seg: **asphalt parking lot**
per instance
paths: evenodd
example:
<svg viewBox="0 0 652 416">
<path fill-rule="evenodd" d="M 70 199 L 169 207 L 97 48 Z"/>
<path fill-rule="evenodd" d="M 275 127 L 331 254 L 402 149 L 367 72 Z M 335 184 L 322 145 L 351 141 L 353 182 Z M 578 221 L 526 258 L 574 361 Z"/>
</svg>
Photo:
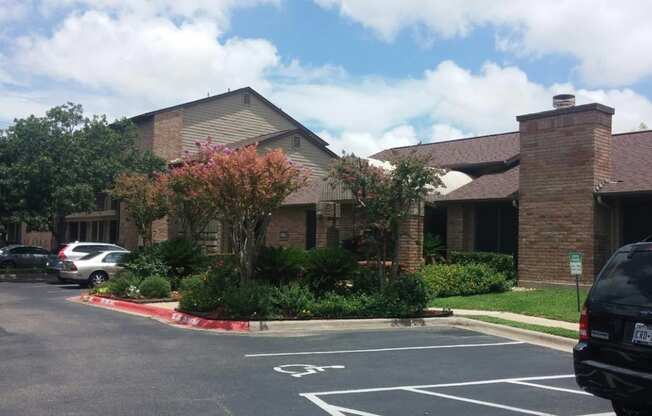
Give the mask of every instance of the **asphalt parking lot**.
<svg viewBox="0 0 652 416">
<path fill-rule="evenodd" d="M 574 383 L 570 354 L 459 329 L 398 329 L 368 332 L 343 332 L 261 335 L 220 334 L 176 328 L 152 320 L 70 302 L 65 299 L 79 292 L 75 286 L 43 283 L 6 283 L 0 283 L 0 415 L 316 415 L 357 416 L 426 415 L 612 415 L 609 403 L 580 391 Z"/>
</svg>

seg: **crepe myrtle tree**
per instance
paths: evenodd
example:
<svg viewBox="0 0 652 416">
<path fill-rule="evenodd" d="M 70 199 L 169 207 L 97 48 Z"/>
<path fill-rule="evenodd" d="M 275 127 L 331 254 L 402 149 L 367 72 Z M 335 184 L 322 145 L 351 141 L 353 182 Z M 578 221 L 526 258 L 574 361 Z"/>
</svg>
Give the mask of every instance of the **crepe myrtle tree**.
<svg viewBox="0 0 652 416">
<path fill-rule="evenodd" d="M 133 223 L 141 240 L 146 247 L 152 245 L 152 225 L 155 220 L 165 217 L 168 211 L 165 198 L 166 192 L 157 177 L 163 174 L 154 173 L 150 174 L 133 172 L 121 174 L 117 177 L 113 186 L 109 192 L 112 196 L 126 203 L 126 210 L 129 218 Z"/>
<path fill-rule="evenodd" d="M 201 234 L 212 220 L 216 219 L 216 210 L 213 197 L 203 175 L 204 167 L 190 153 L 171 165 L 169 172 L 158 177 L 158 188 L 162 193 L 169 214 L 178 221 L 184 234 L 185 238 L 195 243 L 199 241 Z"/>
<path fill-rule="evenodd" d="M 229 226 L 232 246 L 238 260 L 237 265 L 241 283 L 252 278 L 255 259 L 265 239 L 265 232 L 273 211 L 279 208 L 288 196 L 305 185 L 309 176 L 308 171 L 289 160 L 282 150 L 277 149 L 259 153 L 256 144 L 237 149 L 231 149 L 222 145 L 215 145 L 209 142 L 198 145 L 198 151 L 195 158 L 197 162 L 195 172 L 197 176 L 205 185 L 204 192 L 212 198 L 212 205 L 215 210 L 215 218 Z"/>
<path fill-rule="evenodd" d="M 380 288 L 385 284 L 384 265 L 387 258 L 387 248 L 391 239 L 393 243 L 392 262 L 392 277 L 397 278 L 399 269 L 400 237 L 402 230 L 402 222 L 411 215 L 411 210 L 422 202 L 427 193 L 434 192 L 437 187 L 442 185 L 441 178 L 444 170 L 428 166 L 429 158 L 414 152 L 403 154 L 394 152 L 390 157 L 391 169 L 373 165 L 366 159 L 360 158 L 352 154 L 344 154 L 332 167 L 329 173 L 332 184 L 340 183 L 352 193 L 357 210 L 361 212 L 363 232 L 370 237 L 376 250 L 376 258 L 378 262 L 378 273 Z"/>
</svg>

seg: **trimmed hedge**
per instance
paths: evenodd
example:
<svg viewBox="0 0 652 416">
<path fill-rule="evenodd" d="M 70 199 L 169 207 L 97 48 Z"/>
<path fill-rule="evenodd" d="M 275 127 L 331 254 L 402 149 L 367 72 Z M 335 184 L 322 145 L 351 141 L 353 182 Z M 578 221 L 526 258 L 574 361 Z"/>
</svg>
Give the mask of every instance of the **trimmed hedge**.
<svg viewBox="0 0 652 416">
<path fill-rule="evenodd" d="M 505 275 L 506 279 L 514 281 L 516 280 L 516 267 L 514 258 L 512 255 L 499 253 L 485 252 L 456 252 L 454 251 L 449 253 L 448 263 L 465 265 L 468 264 L 484 264 Z"/>
<path fill-rule="evenodd" d="M 466 265 L 458 264 L 436 264 L 424 266 L 418 273 L 426 284 L 430 298 L 454 296 L 463 296 L 495 292 L 500 292 L 508 290 L 511 285 L 504 274 L 496 271 L 491 267 L 485 264 L 475 264 L 471 263 Z"/>
</svg>

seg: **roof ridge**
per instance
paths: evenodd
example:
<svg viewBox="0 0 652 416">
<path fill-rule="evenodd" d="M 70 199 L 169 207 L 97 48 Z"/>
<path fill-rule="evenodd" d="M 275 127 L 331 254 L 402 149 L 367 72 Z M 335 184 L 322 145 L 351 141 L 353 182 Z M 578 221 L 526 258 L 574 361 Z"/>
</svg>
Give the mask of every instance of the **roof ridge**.
<svg viewBox="0 0 652 416">
<path fill-rule="evenodd" d="M 646 130 L 641 130 L 626 132 L 616 133 L 612 133 L 612 138 L 613 136 L 632 135 L 646 133 L 652 133 L 652 129 L 644 129 Z"/>
<path fill-rule="evenodd" d="M 490 137 L 495 136 L 502 136 L 512 134 L 519 133 L 519 131 L 512 131 L 508 132 L 488 134 L 477 136 L 446 140 L 442 140 L 434 142 L 424 143 L 420 143 L 412 145 L 401 146 L 390 148 L 384 150 L 390 150 L 403 149 L 413 147 L 418 147 L 435 145 L 440 144 L 456 142 L 472 140 Z"/>
</svg>

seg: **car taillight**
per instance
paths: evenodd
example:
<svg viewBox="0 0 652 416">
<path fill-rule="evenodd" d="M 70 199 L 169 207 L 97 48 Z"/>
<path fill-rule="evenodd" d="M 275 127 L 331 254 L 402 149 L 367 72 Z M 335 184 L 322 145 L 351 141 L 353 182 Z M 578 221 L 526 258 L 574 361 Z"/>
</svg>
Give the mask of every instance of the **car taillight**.
<svg viewBox="0 0 652 416">
<path fill-rule="evenodd" d="M 66 246 L 63 246 L 58 253 L 57 256 L 60 260 L 65 260 L 66 258 L 66 256 L 64 252 L 66 248 Z"/>
<path fill-rule="evenodd" d="M 585 305 L 582 310 L 580 315 L 579 328 L 579 341 L 585 341 L 589 340 L 589 320 L 588 309 Z"/>
</svg>

